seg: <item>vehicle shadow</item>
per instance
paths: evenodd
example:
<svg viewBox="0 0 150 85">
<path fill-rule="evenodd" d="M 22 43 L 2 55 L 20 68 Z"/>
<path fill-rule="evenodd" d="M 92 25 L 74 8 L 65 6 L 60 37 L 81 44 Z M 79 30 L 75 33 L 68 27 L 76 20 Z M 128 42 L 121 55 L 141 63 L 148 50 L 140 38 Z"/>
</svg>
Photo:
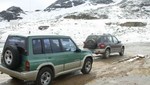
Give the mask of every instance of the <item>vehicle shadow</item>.
<svg viewBox="0 0 150 85">
<path fill-rule="evenodd" d="M 92 72 L 89 74 L 84 75 L 79 71 L 75 72 L 74 72 L 60 76 L 55 79 L 52 85 L 83 85 L 95 79 L 96 78 L 96 74 L 93 72 Z"/>
<path fill-rule="evenodd" d="M 75 71 L 77 72 L 73 72 L 68 74 L 62 75 L 58 77 L 53 80 L 52 85 L 82 85 L 86 84 L 86 83 L 91 81 L 95 79 L 96 78 L 96 74 L 93 72 L 92 72 L 89 74 L 84 75 L 79 71 Z M 29 82 L 18 80 L 13 79 L 9 79 L 5 82 L 0 83 L 0 85 L 36 85 L 35 82 L 31 82 L 27 81 Z"/>
<path fill-rule="evenodd" d="M 105 59 L 104 57 L 103 59 L 101 55 L 99 56 L 94 57 L 94 62 L 102 62 L 110 64 L 114 62 L 116 62 L 123 59 L 127 57 L 126 55 L 122 56 L 121 56 L 118 54 L 111 54 L 109 58 Z"/>
</svg>

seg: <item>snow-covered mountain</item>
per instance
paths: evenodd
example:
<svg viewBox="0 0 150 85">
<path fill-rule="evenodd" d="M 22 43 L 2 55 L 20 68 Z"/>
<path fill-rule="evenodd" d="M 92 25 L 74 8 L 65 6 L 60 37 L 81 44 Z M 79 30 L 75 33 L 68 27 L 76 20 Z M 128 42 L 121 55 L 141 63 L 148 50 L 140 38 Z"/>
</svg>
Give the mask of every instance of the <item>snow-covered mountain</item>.
<svg viewBox="0 0 150 85">
<path fill-rule="evenodd" d="M 49 11 L 59 8 L 69 8 L 80 5 L 85 3 L 89 3 L 94 5 L 101 4 L 109 4 L 113 2 L 112 0 L 57 0 L 57 1 L 46 8 L 45 11 Z"/>
<path fill-rule="evenodd" d="M 9 7 L 8 9 L 1 12 L 0 13 L 0 21 L 5 20 L 9 20 L 7 21 L 18 19 L 22 19 L 22 17 L 20 17 L 20 14 L 25 14 L 25 13 L 20 7 L 12 6 L 13 7 Z"/>
<path fill-rule="evenodd" d="M 71 13 L 65 16 L 65 18 L 70 18 L 74 19 L 74 17 L 77 18 L 79 17 L 79 19 L 81 15 L 85 14 L 89 16 L 92 16 L 98 19 L 101 19 L 102 18 L 103 20 L 102 14 L 103 15 L 108 16 L 104 18 L 105 19 L 140 19 L 138 18 L 143 19 L 149 19 L 150 17 L 149 18 L 150 12 L 150 1 L 148 0 L 123 0 L 118 3 L 112 5 L 108 5 L 104 7 L 98 7 L 95 9 L 89 9 L 79 12 L 77 12 Z"/>
</svg>

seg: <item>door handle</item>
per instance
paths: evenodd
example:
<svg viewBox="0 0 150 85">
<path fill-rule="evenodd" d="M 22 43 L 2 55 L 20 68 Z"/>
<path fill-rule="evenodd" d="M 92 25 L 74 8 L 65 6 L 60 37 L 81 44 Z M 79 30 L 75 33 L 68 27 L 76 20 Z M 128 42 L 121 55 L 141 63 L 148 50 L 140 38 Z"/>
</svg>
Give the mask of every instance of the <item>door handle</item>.
<svg viewBox="0 0 150 85">
<path fill-rule="evenodd" d="M 75 61 L 79 61 L 79 59 L 75 59 L 77 60 L 73 60 Z"/>
<path fill-rule="evenodd" d="M 48 59 L 51 59 L 51 57 L 48 57 Z"/>
</svg>

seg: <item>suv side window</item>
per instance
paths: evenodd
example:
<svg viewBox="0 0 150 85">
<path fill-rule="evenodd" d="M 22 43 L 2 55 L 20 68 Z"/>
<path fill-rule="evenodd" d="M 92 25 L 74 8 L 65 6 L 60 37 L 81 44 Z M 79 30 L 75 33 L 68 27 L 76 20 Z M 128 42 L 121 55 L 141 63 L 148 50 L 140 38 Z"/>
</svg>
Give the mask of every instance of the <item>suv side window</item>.
<svg viewBox="0 0 150 85">
<path fill-rule="evenodd" d="M 66 52 L 72 51 L 73 53 L 76 49 L 76 46 L 75 45 L 72 41 L 71 39 L 61 39 L 62 47 L 63 45 L 63 50 Z"/>
<path fill-rule="evenodd" d="M 53 53 L 56 53 L 61 52 L 61 48 L 60 44 L 59 39 L 51 39 L 51 45 Z"/>
<path fill-rule="evenodd" d="M 52 53 L 51 45 L 50 40 L 51 39 L 43 39 L 44 47 L 44 52 L 47 53 Z"/>
<path fill-rule="evenodd" d="M 108 42 L 111 42 L 112 44 L 113 40 L 111 36 L 110 36 L 108 36 Z"/>
<path fill-rule="evenodd" d="M 108 42 L 108 38 L 106 36 L 102 36 L 100 39 L 100 42 Z"/>
<path fill-rule="evenodd" d="M 114 43 L 118 43 L 118 39 L 115 37 L 113 37 L 113 41 Z"/>
<path fill-rule="evenodd" d="M 33 53 L 36 54 L 41 54 L 42 52 L 42 44 L 40 39 L 35 39 L 33 40 L 32 41 L 33 49 Z"/>
</svg>

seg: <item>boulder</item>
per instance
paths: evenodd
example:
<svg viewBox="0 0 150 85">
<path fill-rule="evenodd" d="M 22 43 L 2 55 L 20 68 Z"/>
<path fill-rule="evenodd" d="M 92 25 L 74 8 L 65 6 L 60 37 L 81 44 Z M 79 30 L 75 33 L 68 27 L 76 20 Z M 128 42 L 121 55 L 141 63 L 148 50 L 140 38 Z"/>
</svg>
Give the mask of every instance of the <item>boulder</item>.
<svg viewBox="0 0 150 85">
<path fill-rule="evenodd" d="M 120 26 L 131 27 L 143 27 L 147 25 L 147 23 L 141 22 L 124 22 L 126 23 L 121 23 Z"/>
<path fill-rule="evenodd" d="M 13 6 L 9 8 L 5 11 L 0 12 L 0 17 L 5 20 L 9 20 L 7 21 L 18 19 L 22 19 L 22 17 L 20 17 L 21 12 L 22 13 L 25 14 L 23 10 L 19 7 L 18 7 Z"/>
</svg>

